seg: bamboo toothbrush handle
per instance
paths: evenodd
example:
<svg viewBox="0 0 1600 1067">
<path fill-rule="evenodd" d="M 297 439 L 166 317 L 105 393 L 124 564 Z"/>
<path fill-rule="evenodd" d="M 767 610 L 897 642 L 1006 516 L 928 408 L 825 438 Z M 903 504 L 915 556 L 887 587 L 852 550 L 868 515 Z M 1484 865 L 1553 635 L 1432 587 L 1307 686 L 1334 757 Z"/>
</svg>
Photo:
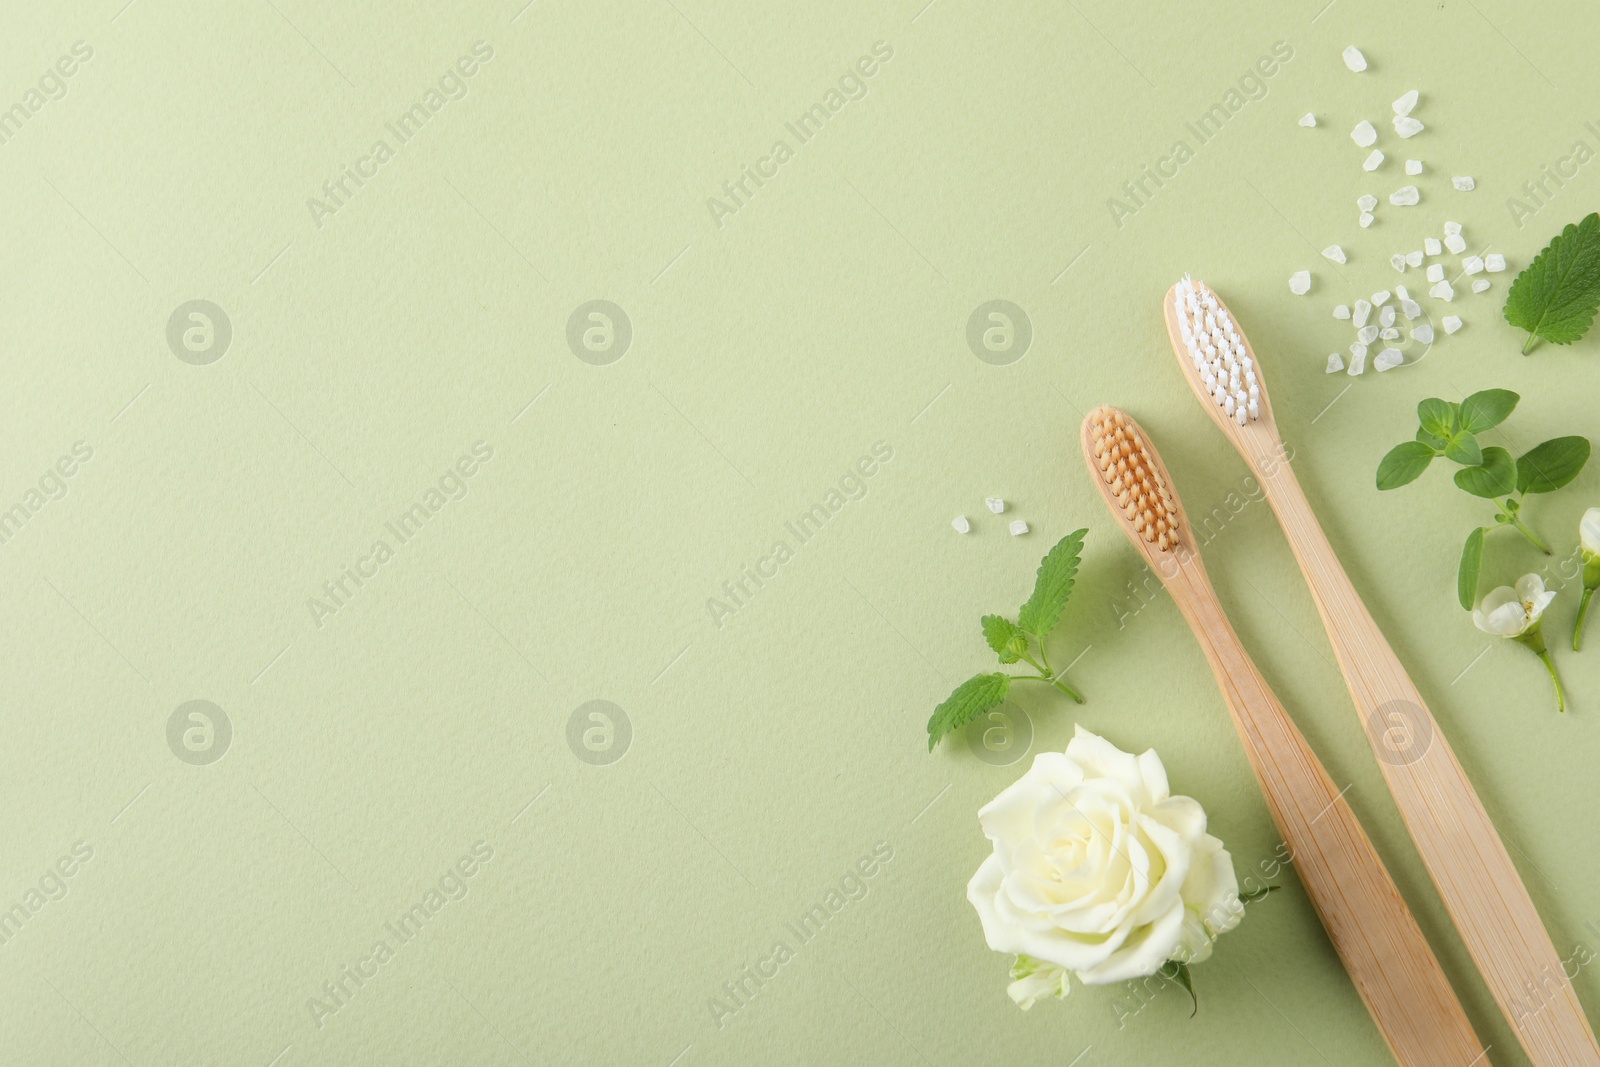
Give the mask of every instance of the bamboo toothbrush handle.
<svg viewBox="0 0 1600 1067">
<path fill-rule="evenodd" d="M 1261 481 L 1308 583 L 1380 767 L 1413 840 L 1466 947 L 1531 1061 L 1537 1065 L 1600 1065 L 1600 1050 L 1560 959 L 1505 846 L 1433 717 L 1337 560 L 1288 464 L 1279 461 Z"/>
<path fill-rule="evenodd" d="M 1175 599 L 1193 628 L 1216 677 L 1278 829 L 1291 850 L 1293 864 L 1360 995 L 1399 1064 L 1456 1067 L 1485 1063 L 1479 1042 L 1442 969 L 1351 808 L 1245 652 L 1202 573 L 1196 575 L 1190 563 Z"/>
</svg>

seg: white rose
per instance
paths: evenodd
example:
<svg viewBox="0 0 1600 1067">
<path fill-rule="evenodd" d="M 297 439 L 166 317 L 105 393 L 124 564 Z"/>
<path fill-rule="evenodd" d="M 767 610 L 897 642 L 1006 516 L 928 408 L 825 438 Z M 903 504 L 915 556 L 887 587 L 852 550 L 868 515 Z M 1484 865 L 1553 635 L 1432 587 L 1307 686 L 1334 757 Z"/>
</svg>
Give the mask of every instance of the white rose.
<svg viewBox="0 0 1600 1067">
<path fill-rule="evenodd" d="M 979 811 L 979 821 L 995 848 L 968 884 L 968 898 L 978 913 L 990 948 L 1029 958 L 1011 995 L 1026 1007 L 1059 977 L 1058 997 L 1066 993 L 1066 971 L 1087 985 L 1111 983 L 1154 974 L 1169 958 L 1194 963 L 1208 958 L 1215 937 L 1237 925 L 1244 911 L 1230 854 L 1206 830 L 1206 813 L 1193 798 L 1170 795 L 1166 771 L 1153 749 L 1135 757 L 1079 726 L 1065 753 L 1040 753 L 1026 774 Z"/>
</svg>

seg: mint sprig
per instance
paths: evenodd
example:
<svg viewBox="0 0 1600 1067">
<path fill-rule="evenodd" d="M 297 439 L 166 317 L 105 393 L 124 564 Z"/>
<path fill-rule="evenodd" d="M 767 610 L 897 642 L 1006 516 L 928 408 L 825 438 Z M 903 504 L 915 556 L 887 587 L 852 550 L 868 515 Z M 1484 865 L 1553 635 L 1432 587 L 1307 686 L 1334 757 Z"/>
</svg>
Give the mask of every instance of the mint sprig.
<svg viewBox="0 0 1600 1067">
<path fill-rule="evenodd" d="M 1600 213 L 1591 213 L 1578 223 L 1567 225 L 1512 282 L 1502 314 L 1511 325 L 1529 331 L 1521 353 L 1527 356 L 1540 339 L 1565 346 L 1584 336 L 1600 307 Z"/>
<path fill-rule="evenodd" d="M 930 752 L 949 732 L 965 726 L 1006 699 L 1013 681 L 1033 681 L 1049 683 L 1080 704 L 1085 700 L 1050 664 L 1044 641 L 1062 616 L 1074 584 L 1086 529 L 1081 529 L 1062 538 L 1039 563 L 1032 594 L 1019 610 L 1017 623 L 995 613 L 981 617 L 981 627 L 986 642 L 1003 665 L 1024 661 L 1039 673 L 1032 675 L 1013 675 L 999 672 L 978 674 L 958 685 L 948 698 L 937 706 L 927 725 Z"/>
<path fill-rule="evenodd" d="M 1521 398 L 1510 390 L 1494 389 L 1476 392 L 1457 404 L 1432 397 L 1419 403 L 1417 437 L 1395 447 L 1381 459 L 1375 479 L 1380 492 L 1398 488 L 1418 479 L 1438 456 L 1461 464 L 1453 479 L 1457 487 L 1473 496 L 1495 501 L 1494 525 L 1475 527 L 1464 543 L 1457 574 L 1458 601 L 1468 611 L 1474 606 L 1484 550 L 1484 534 L 1500 528 L 1513 528 L 1548 556 L 1550 549 L 1522 518 L 1523 496 L 1551 492 L 1573 482 L 1590 458 L 1590 441 L 1578 435 L 1549 439 L 1515 459 L 1502 446 L 1482 446 L 1476 436 L 1499 425 L 1512 413 Z"/>
</svg>

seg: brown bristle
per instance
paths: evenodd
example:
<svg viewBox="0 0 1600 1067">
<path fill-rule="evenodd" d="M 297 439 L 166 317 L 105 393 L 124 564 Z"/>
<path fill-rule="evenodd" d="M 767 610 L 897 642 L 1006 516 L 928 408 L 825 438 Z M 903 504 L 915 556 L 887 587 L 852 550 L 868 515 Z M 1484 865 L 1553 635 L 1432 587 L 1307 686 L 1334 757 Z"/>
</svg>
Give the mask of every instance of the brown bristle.
<svg viewBox="0 0 1600 1067">
<path fill-rule="evenodd" d="M 1157 468 L 1148 443 L 1137 426 L 1118 410 L 1098 411 L 1092 416 L 1093 454 L 1096 465 L 1133 529 L 1148 543 L 1162 551 L 1173 551 L 1179 546 L 1177 506 Z"/>
</svg>

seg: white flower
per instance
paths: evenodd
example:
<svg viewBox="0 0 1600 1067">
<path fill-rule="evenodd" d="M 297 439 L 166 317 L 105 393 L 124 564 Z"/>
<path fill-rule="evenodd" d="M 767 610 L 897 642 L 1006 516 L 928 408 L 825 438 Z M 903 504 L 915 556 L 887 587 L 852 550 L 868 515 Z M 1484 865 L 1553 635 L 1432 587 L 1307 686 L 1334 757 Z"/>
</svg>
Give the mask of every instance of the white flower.
<svg viewBox="0 0 1600 1067">
<path fill-rule="evenodd" d="M 1587 509 L 1580 521 L 1580 543 L 1585 554 L 1589 556 L 1600 556 L 1600 506 Z"/>
<path fill-rule="evenodd" d="M 968 898 L 979 915 L 990 948 L 1019 956 L 1010 995 L 1025 1007 L 1044 994 L 1065 995 L 1068 971 L 1085 984 L 1112 983 L 1153 974 L 1170 958 L 1199 963 L 1210 955 L 1214 938 L 1237 925 L 1243 913 L 1231 856 L 1206 829 L 1206 813 L 1193 798 L 1170 795 L 1166 771 L 1154 750 L 1135 757 L 1079 726 L 1065 753 L 1039 753 L 1028 773 L 979 811 L 979 820 L 994 849 L 968 884 Z"/>
<path fill-rule="evenodd" d="M 1530 573 L 1517 580 L 1516 588 L 1505 586 L 1497 587 L 1485 596 L 1473 613 L 1474 624 L 1482 631 L 1493 636 L 1519 638 L 1537 626 L 1545 609 L 1557 594 L 1546 589 L 1540 575 Z"/>
</svg>

